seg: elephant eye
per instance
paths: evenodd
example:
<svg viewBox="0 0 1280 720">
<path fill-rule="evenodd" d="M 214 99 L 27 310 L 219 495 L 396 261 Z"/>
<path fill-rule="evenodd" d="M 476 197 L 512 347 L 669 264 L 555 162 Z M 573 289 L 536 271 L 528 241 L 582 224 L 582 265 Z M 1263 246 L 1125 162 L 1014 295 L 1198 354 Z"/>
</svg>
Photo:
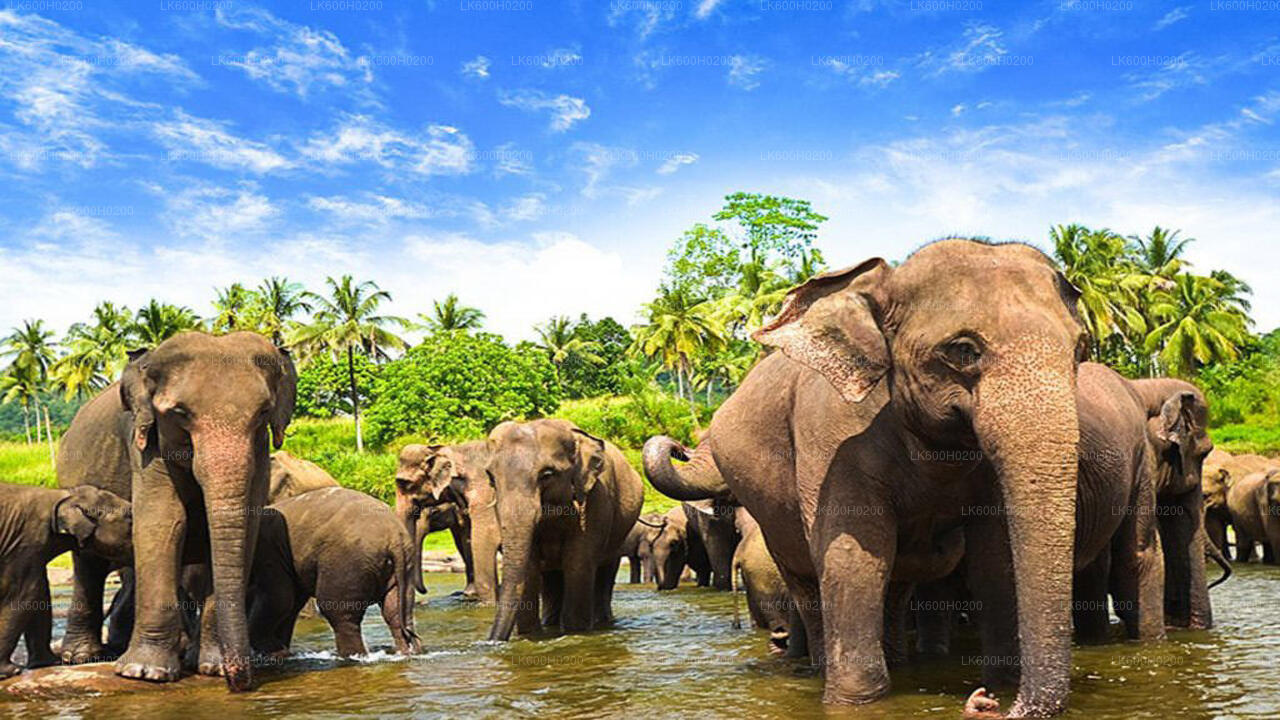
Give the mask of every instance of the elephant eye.
<svg viewBox="0 0 1280 720">
<path fill-rule="evenodd" d="M 188 419 L 191 417 L 190 411 L 182 405 L 176 405 L 171 408 L 169 412 L 174 415 L 181 418 Z"/>
<path fill-rule="evenodd" d="M 959 337 L 948 342 L 941 349 L 942 358 L 945 363 L 957 371 L 971 371 L 976 369 L 982 358 L 982 351 L 977 342 L 967 337 Z"/>
<path fill-rule="evenodd" d="M 552 478 L 556 473 L 555 468 L 544 468 L 539 472 L 538 476 L 539 480 L 546 480 Z"/>
</svg>

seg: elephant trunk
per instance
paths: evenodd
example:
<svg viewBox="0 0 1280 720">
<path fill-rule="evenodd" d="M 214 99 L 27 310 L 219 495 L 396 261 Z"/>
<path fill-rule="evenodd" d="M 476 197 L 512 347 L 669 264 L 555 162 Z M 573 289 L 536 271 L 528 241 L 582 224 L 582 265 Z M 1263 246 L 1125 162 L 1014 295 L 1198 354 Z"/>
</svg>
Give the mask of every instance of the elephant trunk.
<svg viewBox="0 0 1280 720">
<path fill-rule="evenodd" d="M 667 436 L 654 436 L 645 443 L 643 450 L 643 462 L 645 474 L 654 488 L 670 498 L 682 501 L 692 501 L 730 496 L 730 492 L 715 464 L 709 445 L 704 442 L 691 455 L 685 446 Z M 673 458 L 688 462 L 684 467 L 676 468 L 672 462 Z"/>
<path fill-rule="evenodd" d="M 488 640 L 493 641 L 505 641 L 509 640 L 522 609 L 528 611 L 522 604 L 530 594 L 527 590 L 528 584 L 536 580 L 534 576 L 536 572 L 533 546 L 535 531 L 541 514 L 540 499 L 535 497 L 526 499 L 499 503 L 499 518 L 502 531 L 502 576 L 494 621 Z"/>
<path fill-rule="evenodd" d="M 1064 712 L 1069 691 L 1072 622 L 1071 609 L 1079 430 L 1075 394 L 1074 367 L 1050 353 L 1027 351 L 1008 354 L 980 383 L 974 426 L 983 450 L 994 467 L 1006 509 L 1016 591 L 1021 680 L 1018 695 L 1009 717 L 1048 717 Z"/>
<path fill-rule="evenodd" d="M 414 568 L 412 572 L 413 585 L 419 593 L 427 594 L 422 569 L 423 542 L 427 531 L 427 522 L 419 523 L 421 509 L 415 505 L 411 498 L 397 491 L 395 502 L 395 512 L 402 523 L 413 543 L 411 558 Z"/>
<path fill-rule="evenodd" d="M 247 571 L 251 565 L 263 492 L 253 492 L 256 467 L 266 467 L 265 437 L 260 444 L 250 439 L 221 437 L 197 444 L 194 469 L 203 489 L 209 530 L 217 632 L 222 652 L 222 670 L 229 688 L 233 691 L 249 690 L 253 683 L 250 646 L 246 612 Z"/>
</svg>

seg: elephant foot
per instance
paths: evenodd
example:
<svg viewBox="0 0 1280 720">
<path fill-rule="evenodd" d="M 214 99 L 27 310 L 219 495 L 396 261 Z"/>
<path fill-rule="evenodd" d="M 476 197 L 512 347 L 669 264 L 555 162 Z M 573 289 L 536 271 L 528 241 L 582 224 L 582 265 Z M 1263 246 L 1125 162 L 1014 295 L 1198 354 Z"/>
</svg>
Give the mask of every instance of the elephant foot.
<svg viewBox="0 0 1280 720">
<path fill-rule="evenodd" d="M 221 648 L 216 646 L 207 647 L 202 645 L 196 667 L 197 673 L 206 676 L 221 676 L 224 674 L 222 653 Z"/>
<path fill-rule="evenodd" d="M 474 583 L 468 583 L 461 593 L 462 598 L 468 600 L 477 600 L 479 597 Z"/>
<path fill-rule="evenodd" d="M 7 662 L 0 662 L 0 679 L 5 679 L 16 675 L 21 672 L 21 668 L 16 665 L 6 661 Z"/>
<path fill-rule="evenodd" d="M 987 688 L 979 688 L 970 695 L 965 704 L 963 714 L 964 720 L 992 720 L 1004 717 L 999 711 L 999 703 L 995 696 L 988 693 Z"/>
<path fill-rule="evenodd" d="M 55 666 L 62 664 L 60 658 L 55 655 L 51 652 L 46 651 L 44 654 L 37 654 L 28 658 L 27 665 L 27 669 L 32 669 Z"/>
<path fill-rule="evenodd" d="M 60 651 L 61 663 L 69 665 L 75 665 L 113 660 L 120 655 L 112 651 L 99 641 L 95 642 L 91 637 L 76 637 L 68 635 L 63 639 Z"/>
<path fill-rule="evenodd" d="M 172 682 L 180 679 L 181 669 L 178 654 L 174 648 L 145 643 L 134 643 L 115 664 L 115 673 L 123 677 L 154 682 Z"/>
</svg>

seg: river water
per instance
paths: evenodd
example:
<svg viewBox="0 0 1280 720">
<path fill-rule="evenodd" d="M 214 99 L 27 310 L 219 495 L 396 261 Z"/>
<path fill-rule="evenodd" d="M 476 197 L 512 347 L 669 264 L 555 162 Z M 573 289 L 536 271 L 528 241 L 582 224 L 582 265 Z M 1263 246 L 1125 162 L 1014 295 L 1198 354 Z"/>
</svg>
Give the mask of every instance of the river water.
<svg viewBox="0 0 1280 720">
<path fill-rule="evenodd" d="M 0 716 L 88 718 L 127 717 L 233 718 L 249 714 L 265 717 L 304 715 L 328 718 L 364 716 L 597 718 L 605 717 L 864 718 L 959 717 L 965 697 L 978 683 L 981 669 L 963 661 L 965 639 L 959 640 L 959 656 L 893 672 L 893 694 L 877 704 L 855 708 L 823 709 L 820 678 L 793 661 L 767 655 L 765 631 L 732 629 L 733 606 L 730 594 L 687 586 L 659 594 L 648 586 L 619 584 L 615 596 L 616 627 L 590 634 L 522 640 L 503 645 L 483 642 L 493 611 L 449 597 L 462 586 L 461 575 L 430 574 L 428 602 L 415 613 L 424 653 L 408 660 L 386 653 L 390 641 L 375 607 L 365 621 L 365 638 L 374 653 L 362 662 L 334 659 L 329 628 L 321 619 L 300 620 L 294 640 L 295 657 L 261 672 L 258 691 L 232 696 L 219 686 L 177 687 L 161 692 L 56 700 L 0 700 Z M 1278 718 L 1280 708 L 1280 567 L 1242 566 L 1231 580 L 1213 591 L 1218 626 L 1211 631 L 1175 633 L 1168 642 L 1146 645 L 1122 643 L 1076 649 L 1069 718 L 1132 720 L 1138 718 Z"/>
</svg>

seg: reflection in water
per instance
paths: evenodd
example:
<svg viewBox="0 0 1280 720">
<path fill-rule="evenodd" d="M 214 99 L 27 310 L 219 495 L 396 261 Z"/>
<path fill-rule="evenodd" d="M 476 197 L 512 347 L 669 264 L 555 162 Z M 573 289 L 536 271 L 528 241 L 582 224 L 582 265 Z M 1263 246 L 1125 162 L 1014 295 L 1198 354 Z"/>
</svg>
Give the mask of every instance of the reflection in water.
<svg viewBox="0 0 1280 720">
<path fill-rule="evenodd" d="M 821 681 L 807 667 L 766 654 L 767 633 L 731 629 L 732 605 L 729 594 L 688 587 L 662 595 L 644 586 L 619 585 L 615 595 L 616 628 L 606 631 L 501 644 L 484 642 L 493 612 L 448 597 L 463 585 L 461 575 L 429 575 L 430 601 L 416 613 L 424 654 L 407 660 L 386 651 L 391 642 L 374 608 L 365 622 L 366 639 L 376 652 L 358 661 L 336 659 L 328 626 L 319 618 L 301 621 L 294 638 L 297 654 L 278 667 L 264 668 L 259 691 L 231 696 L 220 688 L 177 688 L 161 693 L 50 701 L 0 700 L 0 716 L 85 717 L 179 716 L 187 720 L 258 715 L 511 717 L 723 717 L 896 719 L 914 717 L 957 718 L 965 697 L 978 683 L 981 669 L 953 657 L 893 672 L 894 693 L 879 704 L 854 708 L 825 709 L 820 705 Z M 1069 718 L 1111 719 L 1156 718 L 1280 717 L 1280 687 L 1274 677 L 1280 642 L 1280 568 L 1241 566 L 1234 578 L 1213 592 L 1219 627 L 1210 632 L 1176 633 L 1170 642 L 1153 645 L 1122 644 L 1077 648 Z M 961 638 L 958 655 L 970 654 L 972 638 Z"/>
</svg>

